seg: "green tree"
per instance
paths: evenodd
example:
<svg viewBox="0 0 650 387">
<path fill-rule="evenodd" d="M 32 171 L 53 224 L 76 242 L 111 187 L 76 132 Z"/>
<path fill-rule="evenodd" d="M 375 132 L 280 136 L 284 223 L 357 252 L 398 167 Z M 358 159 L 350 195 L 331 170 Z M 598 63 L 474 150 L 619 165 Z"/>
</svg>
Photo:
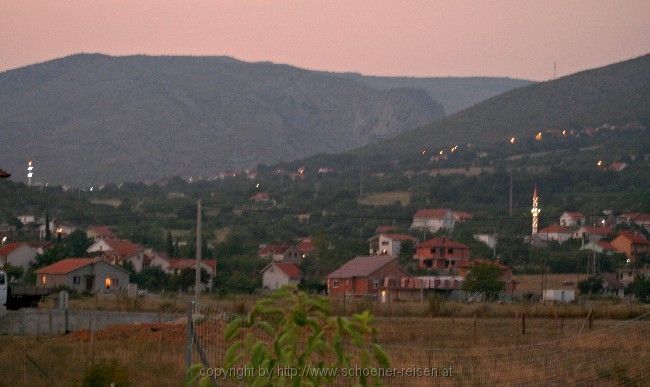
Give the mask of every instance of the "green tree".
<svg viewBox="0 0 650 387">
<path fill-rule="evenodd" d="M 165 249 L 167 256 L 171 258 L 175 256 L 174 253 L 174 245 L 172 237 L 171 231 L 168 231 L 166 239 Z"/>
<path fill-rule="evenodd" d="M 48 241 L 50 241 L 52 236 L 51 233 L 49 216 L 49 212 L 46 212 L 45 225 L 45 239 Z"/>
<path fill-rule="evenodd" d="M 376 341 L 377 332 L 373 325 L 373 318 L 369 311 L 353 315 L 350 319 L 332 316 L 327 300 L 310 296 L 292 286 L 286 286 L 272 293 L 269 297 L 259 300 L 245 318 L 238 318 L 229 323 L 224 333 L 227 339 L 234 341 L 226 353 L 225 368 L 244 365 L 256 370 L 263 369 L 269 371 L 267 376 L 258 371 L 246 376 L 243 381 L 246 385 L 293 386 L 333 384 L 335 377 L 328 370 L 356 367 L 363 369 L 370 367 L 389 367 L 388 357 Z M 366 376 L 362 375 L 349 375 L 344 381 L 350 385 L 358 385 L 379 384 L 380 380 Z M 278 369 L 297 370 L 298 374 L 294 374 L 277 372 Z M 301 372 L 309 369 L 324 370 L 325 372 Z M 346 343 L 356 349 L 346 348 Z"/>
<path fill-rule="evenodd" d="M 650 302 L 650 277 L 642 275 L 636 275 L 634 280 L 628 287 L 628 292 L 634 294 L 638 301 L 641 302 L 646 303 Z"/>
<path fill-rule="evenodd" d="M 463 290 L 464 290 L 470 293 L 479 293 L 484 295 L 488 299 L 492 300 L 497 298 L 498 294 L 504 290 L 505 284 L 501 279 L 501 270 L 496 266 L 491 264 L 483 263 L 472 265 L 463 282 Z"/>
</svg>

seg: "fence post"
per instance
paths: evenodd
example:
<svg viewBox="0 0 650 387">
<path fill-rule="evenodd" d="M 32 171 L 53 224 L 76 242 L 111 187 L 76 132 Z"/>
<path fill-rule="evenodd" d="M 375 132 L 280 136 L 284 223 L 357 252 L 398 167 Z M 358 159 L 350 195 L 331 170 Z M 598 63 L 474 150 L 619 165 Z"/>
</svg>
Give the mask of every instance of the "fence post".
<svg viewBox="0 0 650 387">
<path fill-rule="evenodd" d="M 521 322 L 522 326 L 522 336 L 526 334 L 526 313 L 525 308 L 522 312 Z"/>
<path fill-rule="evenodd" d="M 519 315 L 517 310 L 515 313 L 515 322 L 514 326 L 515 334 L 515 346 L 518 346 L 519 334 L 518 325 L 519 319 Z"/>
<path fill-rule="evenodd" d="M 49 336 L 53 336 L 53 311 L 54 310 L 50 309 L 48 315 L 48 322 Z"/>
<path fill-rule="evenodd" d="M 476 313 L 474 313 L 473 322 L 473 345 L 476 345 L 477 327 L 477 317 Z"/>
<path fill-rule="evenodd" d="M 89 321 L 90 341 L 90 363 L 91 365 L 94 361 L 94 330 L 92 322 L 93 316 L 93 314 L 92 309 L 89 313 Z"/>
</svg>

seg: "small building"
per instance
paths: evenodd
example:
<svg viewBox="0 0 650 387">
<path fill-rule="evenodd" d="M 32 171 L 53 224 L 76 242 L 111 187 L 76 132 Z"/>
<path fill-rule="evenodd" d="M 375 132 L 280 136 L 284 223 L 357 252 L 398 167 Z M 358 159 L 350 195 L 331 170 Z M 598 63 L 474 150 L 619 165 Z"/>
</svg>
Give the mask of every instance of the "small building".
<svg viewBox="0 0 650 387">
<path fill-rule="evenodd" d="M 390 256 L 359 256 L 347 262 L 327 276 L 327 284 L 328 294 L 332 296 L 346 296 L 361 297 L 371 295 L 376 296 L 383 288 L 387 280 L 399 281 L 401 277 L 410 277 L 407 273 L 398 266 L 396 257 Z"/>
<path fill-rule="evenodd" d="M 409 241 L 413 243 L 414 245 L 417 244 L 417 239 L 408 235 L 402 234 L 378 234 L 368 239 L 369 245 L 369 255 L 384 255 L 399 256 L 403 242 Z"/>
<path fill-rule="evenodd" d="M 105 226 L 90 226 L 86 231 L 87 237 L 95 241 L 103 239 L 114 239 L 117 237 L 113 233 L 111 229 Z"/>
<path fill-rule="evenodd" d="M 303 258 L 301 254 L 296 247 L 288 244 L 265 244 L 267 245 L 262 245 L 258 251 L 258 257 L 265 259 L 271 259 L 276 262 L 283 261 L 297 263 Z"/>
<path fill-rule="evenodd" d="M 622 232 L 611 241 L 611 245 L 618 251 L 626 255 L 629 259 L 634 260 L 641 256 L 650 254 L 650 242 L 644 236 L 639 233 L 631 232 Z"/>
<path fill-rule="evenodd" d="M 565 227 L 575 227 L 584 225 L 586 220 L 585 216 L 579 212 L 565 212 L 559 217 L 560 226 Z"/>
<path fill-rule="evenodd" d="M 618 253 L 618 252 L 610 242 L 600 241 L 590 242 L 581 247 L 580 250 L 590 250 L 600 254 L 611 255 Z"/>
<path fill-rule="evenodd" d="M 33 215 L 27 214 L 22 214 L 24 215 L 19 215 L 17 218 L 19 222 L 23 225 L 28 225 L 33 224 L 37 222 L 37 218 Z"/>
<path fill-rule="evenodd" d="M 451 240 L 453 239 L 442 237 L 444 238 L 433 238 L 416 245 L 416 253 L 414 258 L 418 260 L 420 268 L 431 269 L 454 271 L 459 271 L 463 265 L 469 258 L 469 247 L 461 243 Z"/>
<path fill-rule="evenodd" d="M 566 227 L 555 224 L 542 229 L 538 232 L 537 236 L 541 241 L 545 242 L 556 241 L 560 243 L 565 242 L 573 237 L 573 233 L 570 232 Z"/>
<path fill-rule="evenodd" d="M 497 243 L 497 239 L 496 234 L 474 234 L 473 236 L 475 240 L 479 241 L 485 244 L 489 247 L 493 249 L 496 247 Z"/>
<path fill-rule="evenodd" d="M 313 255 L 314 251 L 314 247 L 313 242 L 311 238 L 303 238 L 297 243 L 296 248 L 301 259 L 304 259 L 308 257 Z"/>
<path fill-rule="evenodd" d="M 582 226 L 575 232 L 574 236 L 576 239 L 580 239 L 586 242 L 594 242 L 600 240 L 611 233 L 611 228 L 603 226 L 602 227 L 592 226 Z"/>
<path fill-rule="evenodd" d="M 300 281 L 301 273 L 299 268 L 295 264 L 288 262 L 272 262 L 262 270 L 263 287 L 271 290 L 275 290 L 286 285 L 295 285 L 297 286 Z"/>
<path fill-rule="evenodd" d="M 452 231 L 457 220 L 453 212 L 449 209 L 444 209 L 441 208 L 437 209 L 421 209 L 417 211 L 413 217 L 413 220 L 410 229 L 426 231 L 434 233 L 440 230 Z"/>
<path fill-rule="evenodd" d="M 270 195 L 266 192 L 258 192 L 250 197 L 250 200 L 256 203 L 265 203 L 270 201 Z"/>
<path fill-rule="evenodd" d="M 94 258 L 67 258 L 36 270 L 37 280 L 36 286 L 41 287 L 52 288 L 64 286 L 79 292 L 95 293 L 108 291 L 121 290 L 126 290 L 129 283 L 129 274 L 125 269 Z"/>
<path fill-rule="evenodd" d="M 544 289 L 542 297 L 543 301 L 559 302 L 564 303 L 569 303 L 575 301 L 575 289 Z"/>
<path fill-rule="evenodd" d="M 629 225 L 634 224 L 644 228 L 650 233 L 650 213 L 625 213 L 618 218 L 618 222 Z"/>
<path fill-rule="evenodd" d="M 140 272 L 144 266 L 144 248 L 128 240 L 116 239 L 99 239 L 86 249 L 87 253 L 102 253 L 102 259 L 109 263 L 117 265 L 127 261 L 132 263 L 136 272 Z"/>
<path fill-rule="evenodd" d="M 35 262 L 37 253 L 29 244 L 22 242 L 11 242 L 0 249 L 0 265 L 4 266 L 8 265 L 24 269 L 28 269 L 31 263 Z"/>
</svg>

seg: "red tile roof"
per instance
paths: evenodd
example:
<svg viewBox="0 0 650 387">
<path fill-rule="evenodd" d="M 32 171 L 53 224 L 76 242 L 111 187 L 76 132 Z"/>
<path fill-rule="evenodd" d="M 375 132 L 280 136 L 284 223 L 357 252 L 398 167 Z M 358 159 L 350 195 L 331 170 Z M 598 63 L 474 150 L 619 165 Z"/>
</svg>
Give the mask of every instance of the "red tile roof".
<svg viewBox="0 0 650 387">
<path fill-rule="evenodd" d="M 114 237 L 114 235 L 111 229 L 105 226 L 91 226 L 86 230 L 89 232 L 93 231 L 96 235 L 101 236 L 106 238 L 110 238 Z"/>
<path fill-rule="evenodd" d="M 291 279 L 299 279 L 300 277 L 300 270 L 295 264 L 287 262 L 277 262 L 272 265 L 274 265 L 283 272 Z"/>
<path fill-rule="evenodd" d="M 66 274 L 93 263 L 95 262 L 95 258 L 67 258 L 62 260 L 41 268 L 35 271 L 38 274 Z"/>
<path fill-rule="evenodd" d="M 142 247 L 128 240 L 114 239 L 107 239 L 103 241 L 108 244 L 112 251 L 119 255 L 123 257 L 127 257 L 135 255 L 144 249 Z"/>
<path fill-rule="evenodd" d="M 327 278 L 342 278 L 365 277 L 371 274 L 396 259 L 395 257 L 386 255 L 387 256 L 359 256 L 347 262 L 330 274 L 329 274 Z"/>
<path fill-rule="evenodd" d="M 453 214 L 455 218 L 461 221 L 463 221 L 473 219 L 473 215 L 467 212 L 454 211 Z"/>
<path fill-rule="evenodd" d="M 314 249 L 313 243 L 311 238 L 304 238 L 297 244 L 297 248 L 300 253 L 309 253 L 313 251 Z"/>
<path fill-rule="evenodd" d="M 270 195 L 266 192 L 260 192 L 250 197 L 250 200 L 258 202 L 263 201 L 269 201 L 270 199 Z"/>
<path fill-rule="evenodd" d="M 6 256 L 22 246 L 28 244 L 21 242 L 14 242 L 6 244 L 4 247 L 3 246 L 0 250 L 0 256 Z"/>
<path fill-rule="evenodd" d="M 471 265 L 478 265 L 476 264 L 485 265 L 490 265 L 495 266 L 502 270 L 510 270 L 512 269 L 508 266 L 498 261 L 496 261 L 485 259 L 478 258 L 471 261 Z"/>
<path fill-rule="evenodd" d="M 416 247 L 422 247 L 451 248 L 468 249 L 468 246 L 448 238 L 432 238 L 421 243 Z"/>
<path fill-rule="evenodd" d="M 570 234 L 570 231 L 566 228 L 556 224 L 547 227 L 540 230 L 539 229 L 539 234 L 547 234 L 556 233 L 561 234 L 559 233 L 566 234 Z"/>
<path fill-rule="evenodd" d="M 413 217 L 415 219 L 445 219 L 450 213 L 449 209 L 438 208 L 440 209 L 421 209 L 417 211 Z"/>
<path fill-rule="evenodd" d="M 7 178 L 11 176 L 11 174 L 1 169 L 0 170 L 0 178 Z"/>
<path fill-rule="evenodd" d="M 397 228 L 396 226 L 395 226 L 381 225 L 376 228 L 376 233 L 381 234 L 390 233 L 398 229 Z"/>
<path fill-rule="evenodd" d="M 635 222 L 650 222 L 650 214 L 648 213 L 627 213 L 622 215 L 625 217 L 629 219 L 630 221 Z"/>
<path fill-rule="evenodd" d="M 611 228 L 607 227 L 582 226 L 581 229 L 585 233 L 592 235 L 606 235 L 611 233 Z"/>
<path fill-rule="evenodd" d="M 284 254 L 290 247 L 289 245 L 285 244 L 278 245 L 276 244 L 268 244 L 260 249 L 258 252 L 258 256 L 268 256 L 278 254 Z"/>
<path fill-rule="evenodd" d="M 177 258 L 175 259 L 169 259 L 169 269 L 173 270 L 178 269 L 193 268 L 196 263 L 196 258 Z M 204 264 L 214 271 L 216 271 L 217 263 L 216 259 L 202 259 L 200 263 Z"/>
<path fill-rule="evenodd" d="M 642 235 L 637 233 L 629 232 L 623 232 L 619 234 L 617 238 L 619 237 L 623 237 L 627 239 L 634 244 L 649 245 L 650 245 L 650 241 L 649 241 Z"/>
<path fill-rule="evenodd" d="M 594 243 L 604 250 L 613 251 L 617 251 L 615 247 L 609 242 L 602 241 L 598 241 Z"/>
</svg>

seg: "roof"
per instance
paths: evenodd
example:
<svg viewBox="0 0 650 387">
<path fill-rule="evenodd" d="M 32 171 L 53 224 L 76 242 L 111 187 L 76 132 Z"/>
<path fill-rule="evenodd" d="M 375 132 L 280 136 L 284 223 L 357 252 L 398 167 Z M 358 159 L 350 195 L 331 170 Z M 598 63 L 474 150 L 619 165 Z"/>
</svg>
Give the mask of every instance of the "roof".
<svg viewBox="0 0 650 387">
<path fill-rule="evenodd" d="M 449 238 L 446 238 L 432 238 L 421 243 L 416 247 L 436 247 L 451 248 L 455 248 L 468 249 L 469 247 L 461 243 L 455 241 Z"/>
<path fill-rule="evenodd" d="M 476 264 L 485 265 L 490 265 L 495 266 L 502 270 L 510 270 L 512 269 L 508 266 L 498 261 L 496 261 L 485 259 L 478 258 L 471 261 L 471 265 L 478 265 Z"/>
<path fill-rule="evenodd" d="M 413 217 L 419 219 L 444 219 L 450 216 L 453 216 L 450 209 L 439 208 L 437 209 L 421 209 L 417 211 Z"/>
<path fill-rule="evenodd" d="M 538 234 L 549 234 L 553 233 L 564 234 L 570 234 L 570 231 L 566 228 L 562 226 L 555 224 L 552 225 L 547 227 L 540 230 L 539 230 Z"/>
<path fill-rule="evenodd" d="M 267 266 L 264 270 L 265 272 L 269 267 L 273 266 L 277 267 L 281 271 L 287 275 L 291 279 L 300 279 L 300 270 L 295 264 L 288 262 L 274 262 Z"/>
<path fill-rule="evenodd" d="M 385 256 L 358 256 L 347 262 L 333 272 L 329 274 L 327 278 L 342 278 L 365 277 L 376 271 L 386 265 L 395 260 L 397 258 L 387 255 Z"/>
<path fill-rule="evenodd" d="M 567 216 L 573 219 L 580 219 L 584 218 L 584 215 L 582 213 L 578 212 L 565 212 L 560 216 L 562 217 L 566 215 Z"/>
<path fill-rule="evenodd" d="M 375 239 L 383 235 L 385 237 L 392 240 L 401 241 L 405 241 L 409 240 L 417 243 L 417 239 L 409 235 L 403 234 L 380 233 L 368 239 L 370 240 Z"/>
<path fill-rule="evenodd" d="M 587 233 L 593 235 L 606 235 L 611 233 L 611 228 L 607 227 L 582 226 L 580 230 L 583 230 L 584 233 Z"/>
<path fill-rule="evenodd" d="M 376 233 L 380 234 L 389 233 L 393 231 L 397 230 L 397 226 L 381 225 L 376 228 Z"/>
<path fill-rule="evenodd" d="M 169 259 L 169 269 L 173 270 L 176 269 L 180 269 L 191 268 L 195 266 L 196 262 L 196 258 L 178 258 L 174 259 Z M 211 270 L 216 271 L 217 262 L 216 259 L 201 259 L 201 263 L 209 267 Z"/>
<path fill-rule="evenodd" d="M 269 201 L 270 199 L 270 195 L 266 192 L 259 192 L 254 195 L 250 197 L 250 200 L 257 201 Z"/>
<path fill-rule="evenodd" d="M 622 215 L 624 217 L 628 218 L 630 221 L 635 222 L 650 222 L 650 213 L 627 213 Z"/>
<path fill-rule="evenodd" d="M 96 235 L 106 237 L 113 237 L 114 235 L 111 229 L 105 226 L 91 226 L 86 230 L 89 232 L 93 231 Z"/>
<path fill-rule="evenodd" d="M 278 254 L 284 254 L 290 247 L 290 245 L 286 244 L 269 244 L 265 246 L 264 246 L 258 251 L 258 255 L 261 256 L 266 256 Z"/>
<path fill-rule="evenodd" d="M 612 162 L 606 169 L 612 171 L 621 171 L 627 167 L 627 163 L 619 161 L 614 161 L 616 162 Z"/>
<path fill-rule="evenodd" d="M 26 243 L 22 242 L 13 242 L 5 245 L 4 247 L 0 248 L 0 256 L 6 256 L 19 248 L 24 245 L 29 247 L 30 246 Z"/>
<path fill-rule="evenodd" d="M 121 256 L 126 257 L 138 254 L 138 253 L 144 249 L 140 246 L 128 240 L 116 239 L 107 239 L 102 241 L 108 244 L 112 251 Z"/>
<path fill-rule="evenodd" d="M 95 258 L 67 258 L 62 260 L 41 268 L 35 271 L 38 274 L 66 274 L 91 264 L 95 262 Z"/>
<path fill-rule="evenodd" d="M 311 238 L 304 238 L 297 244 L 297 248 L 300 253 L 308 253 L 314 250 L 314 248 L 313 243 Z"/>
<path fill-rule="evenodd" d="M 650 245 L 650 241 L 649 241 L 642 235 L 637 233 L 629 232 L 621 232 L 616 238 L 623 237 L 627 239 L 634 244 L 649 245 Z"/>
<path fill-rule="evenodd" d="M 7 178 L 11 176 L 11 174 L 1 169 L 0 170 L 0 178 Z"/>
<path fill-rule="evenodd" d="M 44 249 L 48 247 L 53 246 L 53 242 L 43 240 L 45 241 L 28 241 L 24 242 L 27 244 L 31 247 L 35 249 L 42 248 Z"/>
</svg>

